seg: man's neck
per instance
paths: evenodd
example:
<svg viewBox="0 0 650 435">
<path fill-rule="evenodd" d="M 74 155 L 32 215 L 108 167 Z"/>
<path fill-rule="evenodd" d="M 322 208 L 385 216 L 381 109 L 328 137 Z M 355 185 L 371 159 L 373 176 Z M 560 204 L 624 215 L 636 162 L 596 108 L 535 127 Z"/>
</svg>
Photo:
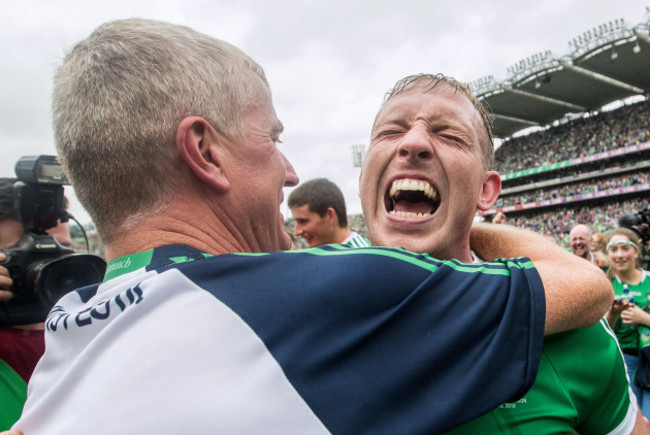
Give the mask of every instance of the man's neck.
<svg viewBox="0 0 650 435">
<path fill-rule="evenodd" d="M 337 231 L 335 232 L 334 243 L 343 243 L 350 237 L 351 233 L 349 227 L 337 227 Z"/>
<path fill-rule="evenodd" d="M 279 246 L 272 246 L 279 242 L 273 243 L 274 229 L 269 229 L 268 234 L 269 240 L 261 240 L 249 231 L 247 232 L 236 224 L 228 225 L 228 220 L 218 218 L 218 211 L 212 210 L 209 205 L 204 202 L 196 201 L 194 205 L 182 201 L 171 204 L 163 210 L 144 217 L 129 227 L 118 232 L 117 236 L 110 240 L 106 241 L 106 261 L 111 261 L 120 257 L 150 250 L 160 246 L 176 244 L 184 244 L 206 253 L 215 255 L 239 252 L 262 252 L 283 249 Z M 196 219 L 195 216 L 208 216 L 203 219 Z"/>
<path fill-rule="evenodd" d="M 106 259 L 108 262 L 121 257 L 147 251 L 162 246 L 176 244 L 184 244 L 204 252 L 215 255 L 234 252 L 243 252 L 243 250 L 238 248 L 234 243 L 228 244 L 226 240 L 210 239 L 189 233 L 179 232 L 163 229 L 148 229 L 144 227 L 137 227 L 125 231 L 114 240 L 106 244 Z"/>
<path fill-rule="evenodd" d="M 438 247 L 440 250 L 429 253 L 435 258 L 442 260 L 457 260 L 468 263 L 473 262 L 477 254 L 471 249 L 469 237 L 465 237 L 456 243 L 444 244 L 441 243 Z"/>
</svg>

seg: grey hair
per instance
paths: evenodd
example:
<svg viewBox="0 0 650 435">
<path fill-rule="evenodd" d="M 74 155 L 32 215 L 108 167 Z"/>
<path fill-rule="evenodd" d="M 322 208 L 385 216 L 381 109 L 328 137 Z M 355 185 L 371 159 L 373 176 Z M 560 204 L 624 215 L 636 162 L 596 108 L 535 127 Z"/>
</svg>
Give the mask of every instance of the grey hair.
<svg viewBox="0 0 650 435">
<path fill-rule="evenodd" d="M 105 242 L 111 239 L 120 226 L 163 207 L 173 194 L 174 176 L 179 170 L 176 146 L 176 130 L 181 120 L 188 116 L 199 116 L 209 122 L 217 132 L 230 139 L 241 138 L 242 115 L 254 97 L 252 72 L 268 87 L 263 69 L 251 58 L 234 46 L 186 27 L 158 21 L 134 18 L 105 23 L 71 49 L 55 73 L 53 99 L 53 128 L 59 158 L 80 200 L 94 221 Z"/>
<path fill-rule="evenodd" d="M 483 157 L 483 163 L 486 170 L 491 170 L 494 160 L 494 148 L 493 125 L 492 116 L 487 106 L 476 98 L 467 84 L 458 81 L 454 78 L 440 74 L 426 74 L 425 73 L 405 77 L 398 81 L 393 88 L 385 94 L 383 105 L 396 95 L 413 88 L 417 86 L 421 86 L 425 88 L 425 92 L 429 92 L 442 83 L 450 86 L 454 88 L 456 92 L 460 92 L 468 98 L 477 111 L 481 118 L 484 128 L 482 136 L 481 150 Z M 374 130 L 377 117 L 372 125 Z"/>
</svg>

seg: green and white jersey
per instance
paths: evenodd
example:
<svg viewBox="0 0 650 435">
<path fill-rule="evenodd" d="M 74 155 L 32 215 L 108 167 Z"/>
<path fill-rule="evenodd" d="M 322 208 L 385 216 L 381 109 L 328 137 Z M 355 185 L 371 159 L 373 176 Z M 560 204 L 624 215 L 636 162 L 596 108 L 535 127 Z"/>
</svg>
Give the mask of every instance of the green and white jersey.
<svg viewBox="0 0 650 435">
<path fill-rule="evenodd" d="M 370 247 L 370 242 L 366 238 L 355 232 L 351 230 L 350 236 L 343 241 L 342 244 L 353 248 Z"/>
<path fill-rule="evenodd" d="M 634 426 L 638 409 L 627 378 L 623 358 L 614 335 L 602 319 L 598 324 L 590 328 L 578 329 L 545 337 L 542 357 L 536 381 L 530 391 L 517 402 L 504 404 L 485 415 L 450 432 L 455 435 L 473 434 L 567 434 L 574 430 L 581 434 L 629 434 Z"/>
<path fill-rule="evenodd" d="M 616 323 L 614 330 L 622 349 L 637 349 L 639 346 L 639 332 L 638 328 L 625 328 L 620 317 Z M 629 294 L 633 298 L 636 305 L 642 309 L 647 307 L 649 303 L 650 291 L 650 278 L 644 269 L 642 281 L 636 285 L 632 285 L 628 284 Z M 617 277 L 612 282 L 612 283 L 616 296 L 622 296 L 624 283 Z"/>
</svg>

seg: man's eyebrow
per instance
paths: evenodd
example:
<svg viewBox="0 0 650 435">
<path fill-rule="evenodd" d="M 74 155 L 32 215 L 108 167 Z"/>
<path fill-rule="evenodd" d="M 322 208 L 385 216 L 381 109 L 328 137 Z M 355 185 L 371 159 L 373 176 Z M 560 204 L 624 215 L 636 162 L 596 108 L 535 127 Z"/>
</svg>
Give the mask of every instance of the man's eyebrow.
<svg viewBox="0 0 650 435">
<path fill-rule="evenodd" d="M 371 132 L 373 133 L 378 130 L 378 129 L 387 125 L 396 125 L 402 127 L 408 127 L 408 121 L 403 117 L 399 117 L 395 116 L 393 117 L 385 117 L 381 119 L 377 119 L 373 127 Z"/>
</svg>

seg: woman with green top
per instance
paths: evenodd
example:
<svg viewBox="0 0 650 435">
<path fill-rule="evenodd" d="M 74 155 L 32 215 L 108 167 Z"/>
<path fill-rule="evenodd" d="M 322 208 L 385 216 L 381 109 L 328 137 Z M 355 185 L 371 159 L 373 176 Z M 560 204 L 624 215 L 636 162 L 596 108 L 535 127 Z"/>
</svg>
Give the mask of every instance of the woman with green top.
<svg viewBox="0 0 650 435">
<path fill-rule="evenodd" d="M 607 272 L 608 276 L 611 280 L 616 295 L 614 303 L 605 317 L 616 334 L 624 357 L 633 391 L 637 397 L 641 409 L 644 416 L 650 416 L 650 390 L 643 389 L 634 384 L 634 377 L 638 364 L 638 358 L 639 350 L 642 346 L 650 344 L 650 314 L 644 310 L 649 305 L 650 289 L 650 279 L 647 272 L 641 268 L 639 259 L 640 251 L 640 239 L 635 232 L 626 228 L 619 228 L 614 230 L 609 238 L 606 249 L 610 262 L 610 266 Z"/>
</svg>

